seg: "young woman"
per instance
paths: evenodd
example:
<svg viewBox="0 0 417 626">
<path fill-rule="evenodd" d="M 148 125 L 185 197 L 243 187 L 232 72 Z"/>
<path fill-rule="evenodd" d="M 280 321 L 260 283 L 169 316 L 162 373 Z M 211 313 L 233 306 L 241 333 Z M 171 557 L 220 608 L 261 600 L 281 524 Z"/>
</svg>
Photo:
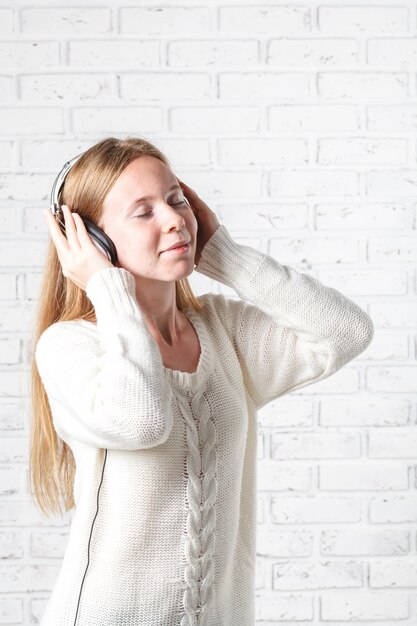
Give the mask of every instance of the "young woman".
<svg viewBox="0 0 417 626">
<path fill-rule="evenodd" d="M 198 194 L 174 175 L 166 156 L 146 140 L 105 138 L 85 152 L 68 172 L 61 193 L 65 235 L 51 212 L 46 212 L 50 240 L 39 304 L 33 365 L 33 420 L 31 438 L 30 476 L 35 497 L 44 512 L 57 510 L 62 495 L 66 510 L 74 510 L 69 538 L 61 569 L 41 622 L 42 626 L 194 626 L 253 626 L 256 516 L 257 409 L 281 396 L 329 377 L 362 352 L 373 338 L 373 324 L 366 312 L 339 292 L 253 248 L 237 243 Z M 195 298 L 186 279 L 195 270 L 236 290 L 239 299 L 210 292 Z M 100 227 L 114 244 L 118 257 L 113 264 L 88 235 L 85 218 Z"/>
</svg>

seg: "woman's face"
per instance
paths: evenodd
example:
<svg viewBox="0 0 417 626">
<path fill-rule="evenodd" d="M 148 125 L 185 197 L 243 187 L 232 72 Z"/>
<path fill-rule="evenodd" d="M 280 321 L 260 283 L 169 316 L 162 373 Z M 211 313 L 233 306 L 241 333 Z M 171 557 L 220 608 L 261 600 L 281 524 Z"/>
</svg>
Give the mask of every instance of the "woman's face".
<svg viewBox="0 0 417 626">
<path fill-rule="evenodd" d="M 134 275 L 164 281 L 176 281 L 191 274 L 194 268 L 194 259 L 196 247 L 197 221 L 191 208 L 184 199 L 184 194 L 176 178 L 168 166 L 156 157 L 145 155 L 137 158 L 125 168 L 105 198 L 103 205 L 103 213 L 99 225 L 114 242 L 118 256 L 118 266 L 125 268 Z M 185 253 L 164 252 L 168 248 L 180 240 L 190 241 L 190 246 Z M 139 200 L 144 197 L 148 199 Z"/>
</svg>

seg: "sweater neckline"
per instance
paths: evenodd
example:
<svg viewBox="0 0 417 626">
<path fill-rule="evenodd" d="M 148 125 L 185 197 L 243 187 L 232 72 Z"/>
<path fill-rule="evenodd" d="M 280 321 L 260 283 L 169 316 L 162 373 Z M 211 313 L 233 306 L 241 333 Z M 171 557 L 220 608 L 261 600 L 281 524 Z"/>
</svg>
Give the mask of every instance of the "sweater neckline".
<svg viewBox="0 0 417 626">
<path fill-rule="evenodd" d="M 184 314 L 193 326 L 199 340 L 200 346 L 200 355 L 197 367 L 194 372 L 186 372 L 172 369 L 162 365 L 165 376 L 174 387 L 188 391 L 195 389 L 205 380 L 211 371 L 214 365 L 213 356 L 206 327 L 199 313 L 191 307 L 185 307 L 183 311 Z"/>
</svg>

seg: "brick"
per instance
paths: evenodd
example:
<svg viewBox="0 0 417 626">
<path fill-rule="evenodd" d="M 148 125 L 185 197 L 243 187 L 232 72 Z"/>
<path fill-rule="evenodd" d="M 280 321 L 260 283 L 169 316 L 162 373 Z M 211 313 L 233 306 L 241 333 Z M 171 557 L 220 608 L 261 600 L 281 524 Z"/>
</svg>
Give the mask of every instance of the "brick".
<svg viewBox="0 0 417 626">
<path fill-rule="evenodd" d="M 71 100 L 75 101 L 102 100 L 109 100 L 113 97 L 112 90 L 111 81 L 109 77 L 104 75 L 80 74 L 70 74 L 66 73 L 61 75 L 49 74 L 50 75 L 35 74 L 20 77 L 20 83 L 21 97 L 22 101 L 27 100 L 44 102 L 65 100 L 70 96 Z"/>
<path fill-rule="evenodd" d="M 60 569 L 58 565 L 26 564 L 21 564 L 17 565 L 13 564 L 2 564 L 0 567 L 0 577 L 4 582 L 3 591 L 12 593 L 34 591 L 51 591 Z"/>
<path fill-rule="evenodd" d="M 0 612 L 4 624 L 16 624 L 23 623 L 24 619 L 24 602 L 23 598 L 19 598 L 7 596 L 3 596 L 5 597 L 0 598 Z"/>
<path fill-rule="evenodd" d="M 262 529 L 257 540 L 257 555 L 268 558 L 275 557 L 290 557 L 311 556 L 313 549 L 313 542 L 314 538 L 312 532 L 292 530 L 288 531 L 270 531 L 266 529 Z"/>
<path fill-rule="evenodd" d="M 399 490 L 408 488 L 408 484 L 407 467 L 403 464 L 383 464 L 370 461 L 366 463 L 338 463 L 336 467 L 332 464 L 327 465 L 322 464 L 319 469 L 319 484 L 321 490 L 356 490 L 360 491 L 373 490 Z"/>
<path fill-rule="evenodd" d="M 409 424 L 411 413 L 411 405 L 410 400 L 402 398 L 397 398 L 386 395 L 379 394 L 376 396 L 351 398 L 347 397 L 335 398 L 324 398 L 320 400 L 320 411 L 319 424 L 325 426 L 351 426 L 356 427 L 379 426 L 403 426 Z"/>
<path fill-rule="evenodd" d="M 379 105 L 367 106 L 367 127 L 369 130 L 386 131 L 413 131 L 417 130 L 417 109 L 415 105 L 410 105 L 392 104 L 391 106 Z"/>
<path fill-rule="evenodd" d="M 340 7 L 334 6 L 318 8 L 318 25 L 321 32 L 328 32 L 332 34 L 345 33 L 352 33 L 356 36 L 368 32 L 372 33 L 376 32 L 387 33 L 400 33 L 408 31 L 408 9 L 405 7 L 394 7 L 393 6 L 352 6 Z"/>
<path fill-rule="evenodd" d="M 41 594 L 40 596 L 36 596 L 30 599 L 28 603 L 29 607 L 28 611 L 30 616 L 31 623 L 40 623 L 44 615 L 50 598 L 50 594 Z"/>
<path fill-rule="evenodd" d="M 13 33 L 14 29 L 14 21 L 13 10 L 10 8 L 0 8 L 0 35 L 7 35 Z"/>
<path fill-rule="evenodd" d="M 392 39 L 385 38 L 381 39 L 370 39 L 367 43 L 367 60 L 369 65 L 389 65 L 408 70 L 408 66 L 417 64 L 417 42 L 415 38 L 410 38 Z"/>
<path fill-rule="evenodd" d="M 22 401 L 19 399 L 19 407 L 17 403 L 9 403 L 3 401 L 0 405 L 0 431 L 4 432 L 8 431 L 12 432 L 16 432 L 23 431 L 24 427 L 23 417 L 26 423 L 27 414 L 23 415 L 23 411 L 21 408 Z"/>
<path fill-rule="evenodd" d="M 339 195 L 343 194 L 350 195 L 356 195 L 359 191 L 359 182 L 358 175 L 355 171 L 341 170 L 305 170 L 298 168 L 297 171 L 288 170 L 284 171 L 272 171 L 270 174 L 271 196 L 293 196 L 297 197 Z"/>
<path fill-rule="evenodd" d="M 117 107 L 86 107 L 80 108 L 74 107 L 71 112 L 72 124 L 72 132 L 101 132 L 105 134 L 126 132 L 130 134 L 133 128 L 137 127 L 139 119 L 140 121 L 141 132 L 154 132 L 162 130 L 163 126 L 162 115 L 162 109 L 158 106 L 124 106 L 122 111 Z"/>
<path fill-rule="evenodd" d="M 69 41 L 68 62 L 70 66 L 96 68 L 100 68 L 107 72 L 110 68 L 119 68 L 124 71 L 128 69 L 148 68 L 150 64 L 153 66 L 161 64 L 160 42 L 156 40 L 148 40 L 130 41 L 121 39 L 101 40 Z"/>
<path fill-rule="evenodd" d="M 407 334 L 403 331 L 394 332 L 377 329 L 370 345 L 357 358 L 360 360 L 370 359 L 379 361 L 390 360 L 404 361 L 409 357 L 408 338 Z"/>
<path fill-rule="evenodd" d="M 205 137 L 199 138 L 189 138 L 181 136 L 177 138 L 162 138 L 158 141 L 158 145 L 168 156 L 172 163 L 172 167 L 175 172 L 178 167 L 185 166 L 211 166 L 213 161 L 211 145 L 209 139 Z"/>
<path fill-rule="evenodd" d="M 311 83 L 310 76 L 307 74 L 292 72 L 267 72 L 255 71 L 253 72 L 219 72 L 219 98 L 244 102 L 252 100 L 264 101 L 272 99 L 276 101 L 295 102 L 301 99 L 306 99 L 310 97 Z"/>
<path fill-rule="evenodd" d="M 389 561 L 372 561 L 369 566 L 369 581 L 370 587 L 377 588 L 391 587 L 398 588 L 402 587 L 413 588 L 417 588 L 417 558 L 411 555 L 407 558 L 397 559 L 389 559 Z"/>
<path fill-rule="evenodd" d="M 57 107 L 42 107 L 37 108 L 31 107 L 15 107 L 13 108 L 3 108 L 1 112 L 0 121 L 0 133 L 19 135 L 35 134 L 46 133 L 50 134 L 55 133 L 63 133 L 64 129 L 63 111 Z"/>
<path fill-rule="evenodd" d="M 310 562 L 297 563 L 293 561 L 289 562 L 277 563 L 272 565 L 273 575 L 272 585 L 274 589 L 282 590 L 317 589 L 353 587 L 360 587 L 362 583 L 361 563 L 353 561 L 321 561 L 315 560 Z"/>
<path fill-rule="evenodd" d="M 4 272 L 0 275 L 0 300 L 13 300 L 17 298 L 16 278 L 16 274 L 13 272 L 8 273 Z"/>
<path fill-rule="evenodd" d="M 282 592 L 278 593 L 267 593 L 256 593 L 255 612 L 255 619 L 263 621 L 270 620 L 273 624 L 276 620 L 283 621 L 294 621 L 298 622 L 304 620 L 311 621 L 314 615 L 313 602 L 313 598 L 304 594 L 295 594 L 297 593 L 286 594 Z"/>
<path fill-rule="evenodd" d="M 308 224 L 308 206 L 303 203 L 275 203 L 256 202 L 256 200 L 252 203 L 243 202 L 237 203 L 219 204 L 217 209 L 220 220 L 224 223 L 228 229 L 256 231 L 261 230 L 266 230 L 269 234 L 275 231 L 281 232 L 283 230 L 294 230 L 306 228 Z"/>
<path fill-rule="evenodd" d="M 167 41 L 167 61 L 169 66 L 174 67 L 205 67 L 210 70 L 213 67 L 236 66 L 256 66 L 259 62 L 259 42 L 256 40 L 243 39 L 239 40 L 235 39 L 229 39 L 226 41 L 218 39 L 212 40 L 193 40 Z"/>
<path fill-rule="evenodd" d="M 22 532 L 8 531 L 0 531 L 0 557 L 2 560 L 9 559 L 21 559 L 24 555 L 24 538 Z"/>
<path fill-rule="evenodd" d="M 407 300 L 400 300 L 396 302 L 372 302 L 369 306 L 369 313 L 376 325 L 385 328 L 409 328 L 414 329 L 417 317 L 417 301 L 411 299 Z"/>
<path fill-rule="evenodd" d="M 255 165 L 265 163 L 277 164 L 304 163 L 308 163 L 308 149 L 307 142 L 303 139 L 279 138 L 274 138 L 254 139 L 250 138 L 240 139 L 221 139 L 218 146 L 219 162 L 222 165 Z"/>
<path fill-rule="evenodd" d="M 317 86 L 319 97 L 331 100 L 331 99 L 371 103 L 380 100 L 397 102 L 400 99 L 407 99 L 408 95 L 408 77 L 406 73 L 370 72 L 334 72 L 318 73 L 317 78 Z"/>
<path fill-rule="evenodd" d="M 30 556 L 33 558 L 63 558 L 69 539 L 69 532 L 56 532 L 49 530 L 42 532 L 32 532 L 30 538 Z"/>
<path fill-rule="evenodd" d="M 264 5 L 261 7 L 253 6 L 219 7 L 219 31 L 234 32 L 246 32 L 251 34 L 258 33 L 271 33 L 286 36 L 293 34 L 301 34 L 308 33 L 311 29 L 311 14 L 309 8 L 301 5 L 293 6 L 272 6 Z"/>
<path fill-rule="evenodd" d="M 406 393 L 415 393 L 417 376 L 417 367 L 404 365 L 402 366 L 367 367 L 367 385 L 370 391 L 377 392 Z"/>
<path fill-rule="evenodd" d="M 7 307 L 3 306 L 0 310 L 0 326 L 3 332 L 21 332 L 21 328 L 29 328 L 33 314 L 33 311 L 31 307 L 24 305 L 22 306 L 11 306 Z M 2 392 L 7 396 L 11 394 L 19 395 L 17 385 L 18 373 L 9 370 L 2 372 L 0 379 L 0 387 Z"/>
<path fill-rule="evenodd" d="M 415 170 L 401 169 L 392 171 L 388 170 L 368 172 L 366 175 L 366 181 L 367 193 L 371 196 L 375 195 L 380 196 L 388 195 L 392 197 L 411 196 L 415 195 L 417 183 L 417 173 Z"/>
<path fill-rule="evenodd" d="M 41 287 L 42 280 L 42 276 L 41 272 L 36 273 L 29 270 L 25 270 L 25 293 L 24 293 L 26 300 L 30 301 L 34 301 L 38 299 Z"/>
<path fill-rule="evenodd" d="M 384 262 L 417 263 L 417 256 L 416 241 L 415 237 L 402 237 L 396 238 L 391 236 L 385 238 L 381 237 L 377 238 L 370 237 L 368 240 L 368 258 L 371 263 L 382 261 Z"/>
<path fill-rule="evenodd" d="M 361 517 L 361 504 L 359 498 L 347 497 L 348 496 L 330 497 L 321 494 L 316 494 L 306 497 L 280 497 L 282 498 L 271 497 L 270 513 L 272 523 L 279 524 L 309 524 L 338 523 L 352 523 L 360 521 Z"/>
<path fill-rule="evenodd" d="M 224 166 L 231 165 L 257 165 L 268 163 L 275 165 L 297 163 L 303 164 L 308 162 L 308 146 L 306 140 L 294 138 L 250 138 L 240 139 L 236 138 L 230 139 L 219 139 L 218 146 L 218 155 L 219 163 Z"/>
<path fill-rule="evenodd" d="M 410 541 L 409 532 L 405 530 L 378 529 L 367 528 L 359 529 L 331 529 L 322 531 L 320 535 L 320 551 L 322 555 L 343 556 L 377 556 L 382 555 L 386 556 L 405 555 L 410 551 Z"/>
<path fill-rule="evenodd" d="M 413 523 L 417 522 L 417 496 L 410 494 L 408 495 L 388 495 L 372 498 L 369 504 L 369 518 L 372 523 Z"/>
<path fill-rule="evenodd" d="M 259 492 L 266 491 L 308 491 L 311 487 L 312 474 L 310 467 L 293 467 L 289 465 L 278 464 L 267 460 L 263 460 L 258 463 L 258 480 L 257 487 Z"/>
<path fill-rule="evenodd" d="M 176 6 L 171 7 L 167 6 L 147 6 L 149 7 L 131 8 L 120 8 L 120 32 L 128 34 L 141 35 L 155 35 L 159 36 L 172 33 L 176 36 L 182 33 L 188 34 L 193 33 L 203 34 L 211 29 L 211 19 L 209 9 L 204 7 L 196 7 L 186 6 L 182 7 Z"/>
<path fill-rule="evenodd" d="M 7 104 L 14 100 L 14 87 L 13 78 L 10 76 L 0 76 L 0 103 L 4 103 Z"/>
<path fill-rule="evenodd" d="M 9 338 L 1 339 L 0 337 L 0 364 L 5 365 L 11 365 L 16 364 L 20 362 L 20 343 L 19 339 L 15 338 Z M 2 442 L 0 439 L 0 459 L 2 455 Z"/>
<path fill-rule="evenodd" d="M 398 592 L 394 593 L 380 592 L 374 592 L 362 589 L 357 592 L 346 590 L 342 593 L 322 594 L 321 599 L 321 619 L 325 621 L 334 620 L 347 620 L 351 621 L 370 620 L 384 620 L 405 619 L 409 617 L 409 601 L 408 594 Z"/>
<path fill-rule="evenodd" d="M 172 101 L 185 99 L 191 102 L 195 100 L 199 102 L 210 99 L 211 85 L 211 77 L 205 73 L 192 73 L 156 72 L 155 71 L 146 73 L 136 72 L 132 75 L 128 74 L 122 74 L 119 79 L 120 83 L 120 95 L 125 100 L 138 100 L 142 101 L 151 100 L 155 100 L 159 101 L 165 97 L 168 91 Z"/>
<path fill-rule="evenodd" d="M 68 8 L 48 7 L 43 8 L 22 8 L 20 12 L 21 18 L 21 28 L 23 33 L 38 34 L 44 34 L 59 33 L 60 35 L 99 34 L 105 34 L 111 30 L 111 10 L 104 8 L 78 8 L 72 7 Z"/>
<path fill-rule="evenodd" d="M 53 515 L 47 518 L 35 506 L 31 497 L 27 495 L 18 500 L 14 499 L 0 501 L 0 517 L 3 526 L 21 526 L 25 528 L 29 528 L 33 526 L 46 527 L 56 526 L 61 527 L 68 524 L 71 520 L 71 513 L 67 512 L 62 515 Z"/>
<path fill-rule="evenodd" d="M 308 131 L 316 132 L 323 131 L 343 131 L 347 132 L 359 129 L 359 112 L 357 107 L 340 105 L 332 105 L 324 103 L 319 104 L 299 105 L 295 104 L 287 105 L 271 105 L 268 109 L 267 113 L 268 117 L 268 128 L 273 132 L 278 132 L 283 131 L 288 132 L 293 131 L 297 132 Z"/>
<path fill-rule="evenodd" d="M 20 199 L 25 200 L 45 199 L 46 192 L 45 191 L 51 183 L 49 175 L 42 174 L 38 173 L 34 174 L 25 174 L 17 173 L 16 175 L 8 174 L 0 175 L 0 200 Z M 2 249 L 0 249 L 0 262 L 7 266 L 12 266 L 16 264 L 16 260 L 11 253 L 12 250 L 16 250 L 16 245 L 20 242 L 9 239 L 2 242 Z M 42 242 L 31 242 L 32 247 L 32 252 L 39 250 L 38 245 Z M 24 250 L 21 254 L 25 255 Z M 6 255 L 9 255 L 8 259 Z"/>
<path fill-rule="evenodd" d="M 4 171 L 6 170 L 10 170 L 12 166 L 13 152 L 13 141 L 0 141 L 0 169 Z M 10 215 L 2 214 L 0 217 L 1 222 L 0 224 L 0 228 L 4 228 L 4 226 L 10 219 Z M 1 84 L 1 78 L 0 80 L 0 86 Z"/>
<path fill-rule="evenodd" d="M 313 425 L 313 403 L 307 400 L 299 399 L 294 396 L 290 399 L 280 398 L 267 404 L 258 411 L 258 423 L 261 428 L 270 428 L 279 429 L 297 426 L 298 427 L 309 427 Z"/>
<path fill-rule="evenodd" d="M 0 209 L 0 233 L 9 234 L 17 232 L 17 221 L 16 214 L 11 208 L 7 209 Z"/>
<path fill-rule="evenodd" d="M 271 435 L 271 459 L 300 459 L 331 458 L 348 458 L 360 456 L 361 449 L 359 435 L 343 433 L 343 434 L 319 432 L 317 433 L 297 433 L 291 434 L 279 433 Z"/>
<path fill-rule="evenodd" d="M 417 446 L 417 431 L 408 429 L 400 431 L 398 428 L 395 432 L 383 430 L 373 431 L 372 429 L 369 433 L 369 447 L 368 456 L 374 458 L 407 458 L 414 459 L 416 454 Z"/>
<path fill-rule="evenodd" d="M 209 129 L 209 136 L 211 133 L 252 132 L 259 131 L 260 119 L 260 115 L 257 107 L 229 106 L 216 106 L 208 107 L 201 106 L 199 107 L 172 107 L 170 111 L 170 129 L 175 132 L 188 133 L 200 133 L 202 127 Z"/>
<path fill-rule="evenodd" d="M 292 40 L 288 39 L 272 40 L 269 44 L 266 61 L 270 65 L 281 65 L 285 67 L 298 66 L 324 66 L 355 65 L 358 61 L 359 46 L 357 41 L 350 39 L 308 39 L 305 38 Z"/>
<path fill-rule="evenodd" d="M 407 207 L 403 204 L 399 203 L 366 203 L 346 202 L 342 204 L 330 203 L 321 203 L 315 206 L 315 212 L 316 218 L 315 223 L 318 230 L 348 229 L 361 230 L 396 229 L 401 230 L 409 227 L 409 220 Z"/>
<path fill-rule="evenodd" d="M 59 65 L 59 44 L 55 41 L 0 41 L 0 66 L 3 72 L 16 69 L 20 71 L 32 69 L 36 71 L 40 67 L 44 68 Z"/>
<path fill-rule="evenodd" d="M 189 181 L 187 184 L 198 191 L 198 193 L 209 205 L 214 203 L 218 198 L 225 200 L 229 198 L 237 198 L 242 196 L 242 176 L 245 182 L 244 196 L 247 200 L 251 198 L 258 198 L 260 194 L 262 176 L 260 172 L 256 171 L 216 171 L 214 175 L 212 171 L 204 171 L 193 171 L 189 174 L 185 171 L 181 176 L 181 180 Z M 260 240 L 256 233 L 252 233 L 250 237 L 242 237 L 238 235 L 234 235 L 234 239 L 239 243 L 243 243 L 256 248 Z"/>
<path fill-rule="evenodd" d="M 92 142 L 79 139 L 69 139 L 59 138 L 52 139 L 40 138 L 34 140 L 22 138 L 20 142 L 20 164 L 24 169 L 28 169 L 37 167 L 50 170 L 52 175 L 56 172 L 57 175 L 61 166 L 72 157 L 88 149 Z"/>
<path fill-rule="evenodd" d="M 9 466 L 2 465 L 0 468 L 0 496 L 16 496 L 20 491 L 20 472 L 18 467 Z"/>
<path fill-rule="evenodd" d="M 380 164 L 399 165 L 408 164 L 408 142 L 407 138 L 399 139 L 367 138 L 355 138 L 343 137 L 342 139 L 334 138 L 318 139 L 318 163 L 328 165 Z"/>
</svg>

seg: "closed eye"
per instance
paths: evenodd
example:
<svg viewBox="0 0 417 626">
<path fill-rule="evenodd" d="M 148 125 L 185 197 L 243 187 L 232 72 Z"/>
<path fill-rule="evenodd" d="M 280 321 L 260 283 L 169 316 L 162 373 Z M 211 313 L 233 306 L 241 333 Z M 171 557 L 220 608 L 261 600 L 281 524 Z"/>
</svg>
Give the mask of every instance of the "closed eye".
<svg viewBox="0 0 417 626">
<path fill-rule="evenodd" d="M 153 211 L 149 211 L 143 214 L 133 216 L 133 217 L 138 218 L 145 218 L 151 214 L 152 212 Z M 174 207 L 175 206 L 186 204 L 185 200 L 183 200 L 181 201 L 176 203 L 172 203 Z"/>
</svg>

